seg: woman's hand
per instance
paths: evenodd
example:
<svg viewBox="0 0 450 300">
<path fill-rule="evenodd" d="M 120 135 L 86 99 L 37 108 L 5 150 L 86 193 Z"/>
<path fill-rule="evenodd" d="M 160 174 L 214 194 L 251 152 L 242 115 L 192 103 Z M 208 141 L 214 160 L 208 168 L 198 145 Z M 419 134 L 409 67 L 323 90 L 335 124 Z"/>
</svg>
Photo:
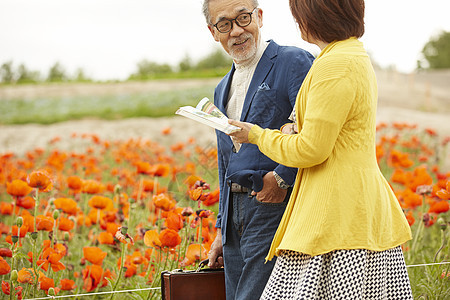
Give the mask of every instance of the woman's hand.
<svg viewBox="0 0 450 300">
<path fill-rule="evenodd" d="M 241 128 L 241 130 L 233 133 L 228 134 L 233 138 L 233 140 L 239 143 L 249 143 L 248 136 L 251 129 L 254 124 L 232 120 L 231 119 L 227 121 L 230 124 Z"/>
<path fill-rule="evenodd" d="M 281 131 L 285 134 L 294 134 L 298 133 L 298 129 L 296 123 L 288 123 L 283 126 Z"/>
</svg>

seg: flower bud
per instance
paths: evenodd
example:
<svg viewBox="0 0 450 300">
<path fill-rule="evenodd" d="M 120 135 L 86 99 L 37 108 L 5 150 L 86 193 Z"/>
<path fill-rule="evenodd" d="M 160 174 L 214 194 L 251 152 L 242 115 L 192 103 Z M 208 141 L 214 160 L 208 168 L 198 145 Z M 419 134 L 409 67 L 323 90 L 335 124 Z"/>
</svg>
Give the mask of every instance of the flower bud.
<svg viewBox="0 0 450 300">
<path fill-rule="evenodd" d="M 56 295 L 55 292 L 54 288 L 49 288 L 48 291 L 48 295 L 51 296 L 55 296 Z"/>
<path fill-rule="evenodd" d="M 53 215 L 53 219 L 55 219 L 55 220 L 59 218 L 60 214 L 60 211 L 56 209 L 55 211 L 54 209 Z"/>
<path fill-rule="evenodd" d="M 31 232 L 31 236 L 33 240 L 36 240 L 38 236 L 38 232 L 34 231 L 36 232 Z"/>
<path fill-rule="evenodd" d="M 440 226 L 440 229 L 444 231 L 445 229 L 446 231 L 447 224 L 443 218 L 437 218 L 439 219 L 435 222 Z"/>
<path fill-rule="evenodd" d="M 64 239 L 65 241 L 69 241 L 70 237 L 69 233 L 68 232 L 64 232 Z"/>
<path fill-rule="evenodd" d="M 15 235 L 10 238 L 12 238 L 12 242 L 15 244 L 18 242 L 19 238 L 17 235 Z"/>
<path fill-rule="evenodd" d="M 54 204 L 55 198 L 51 197 L 53 198 L 51 198 L 48 200 L 48 204 L 49 206 L 53 206 Z"/>
<path fill-rule="evenodd" d="M 116 184 L 114 187 L 114 192 L 115 194 L 119 194 L 121 192 L 122 188 L 120 184 Z"/>
<path fill-rule="evenodd" d="M 128 227 L 123 226 L 122 228 L 121 226 L 121 233 L 126 236 L 128 231 Z"/>
<path fill-rule="evenodd" d="M 18 274 L 17 270 L 12 270 L 10 276 L 10 280 L 13 281 L 17 281 L 18 278 Z"/>
<path fill-rule="evenodd" d="M 136 202 L 137 201 L 133 198 L 129 198 L 129 203 L 132 204 Z"/>
<path fill-rule="evenodd" d="M 16 225 L 20 228 L 23 224 L 23 218 L 22 217 L 18 217 L 16 220 Z"/>
</svg>

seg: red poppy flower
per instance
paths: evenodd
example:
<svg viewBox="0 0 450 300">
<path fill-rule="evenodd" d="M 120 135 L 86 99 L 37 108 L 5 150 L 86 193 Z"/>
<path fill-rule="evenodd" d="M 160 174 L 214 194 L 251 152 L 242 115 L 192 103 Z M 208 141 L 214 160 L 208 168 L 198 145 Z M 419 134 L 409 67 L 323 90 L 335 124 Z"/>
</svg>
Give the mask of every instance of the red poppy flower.
<svg viewBox="0 0 450 300">
<path fill-rule="evenodd" d="M 12 250 L 11 250 L 7 248 L 0 248 L 0 256 L 3 257 L 12 257 Z"/>
</svg>

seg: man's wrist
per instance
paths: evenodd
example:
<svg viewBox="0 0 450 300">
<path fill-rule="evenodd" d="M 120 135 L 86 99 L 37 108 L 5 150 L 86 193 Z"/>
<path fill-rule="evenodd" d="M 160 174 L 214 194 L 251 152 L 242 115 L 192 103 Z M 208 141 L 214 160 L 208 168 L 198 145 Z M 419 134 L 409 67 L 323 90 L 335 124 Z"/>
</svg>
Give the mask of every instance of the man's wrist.
<svg viewBox="0 0 450 300">
<path fill-rule="evenodd" d="M 287 184 L 280 175 L 278 175 L 274 170 L 273 173 L 275 179 L 277 183 L 279 188 L 283 189 L 287 189 L 291 186 Z"/>
</svg>

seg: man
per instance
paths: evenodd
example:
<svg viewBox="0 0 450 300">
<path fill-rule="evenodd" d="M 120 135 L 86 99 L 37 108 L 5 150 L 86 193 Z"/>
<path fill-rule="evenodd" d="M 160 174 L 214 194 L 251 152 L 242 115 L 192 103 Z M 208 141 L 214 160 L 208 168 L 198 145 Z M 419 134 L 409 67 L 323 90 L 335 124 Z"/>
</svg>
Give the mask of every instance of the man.
<svg viewBox="0 0 450 300">
<path fill-rule="evenodd" d="M 216 130 L 217 137 L 220 190 L 220 201 L 217 222 L 218 233 L 209 253 L 210 267 L 224 266 L 227 299 L 259 299 L 273 267 L 274 261 L 264 263 L 271 242 L 286 206 L 291 191 L 289 187 L 294 182 L 297 170 L 279 165 L 262 154 L 255 145 L 234 143 L 229 136 Z M 305 51 L 294 47 L 282 47 L 271 41 L 262 41 L 260 29 L 263 24 L 263 11 L 258 7 L 258 0 L 204 0 L 203 9 L 210 32 L 234 61 L 231 71 L 225 76 L 215 89 L 214 102 L 217 107 L 230 118 L 253 123 L 265 128 L 278 129 L 289 121 L 289 117 L 294 105 L 299 88 L 313 61 L 312 55 Z"/>
</svg>

